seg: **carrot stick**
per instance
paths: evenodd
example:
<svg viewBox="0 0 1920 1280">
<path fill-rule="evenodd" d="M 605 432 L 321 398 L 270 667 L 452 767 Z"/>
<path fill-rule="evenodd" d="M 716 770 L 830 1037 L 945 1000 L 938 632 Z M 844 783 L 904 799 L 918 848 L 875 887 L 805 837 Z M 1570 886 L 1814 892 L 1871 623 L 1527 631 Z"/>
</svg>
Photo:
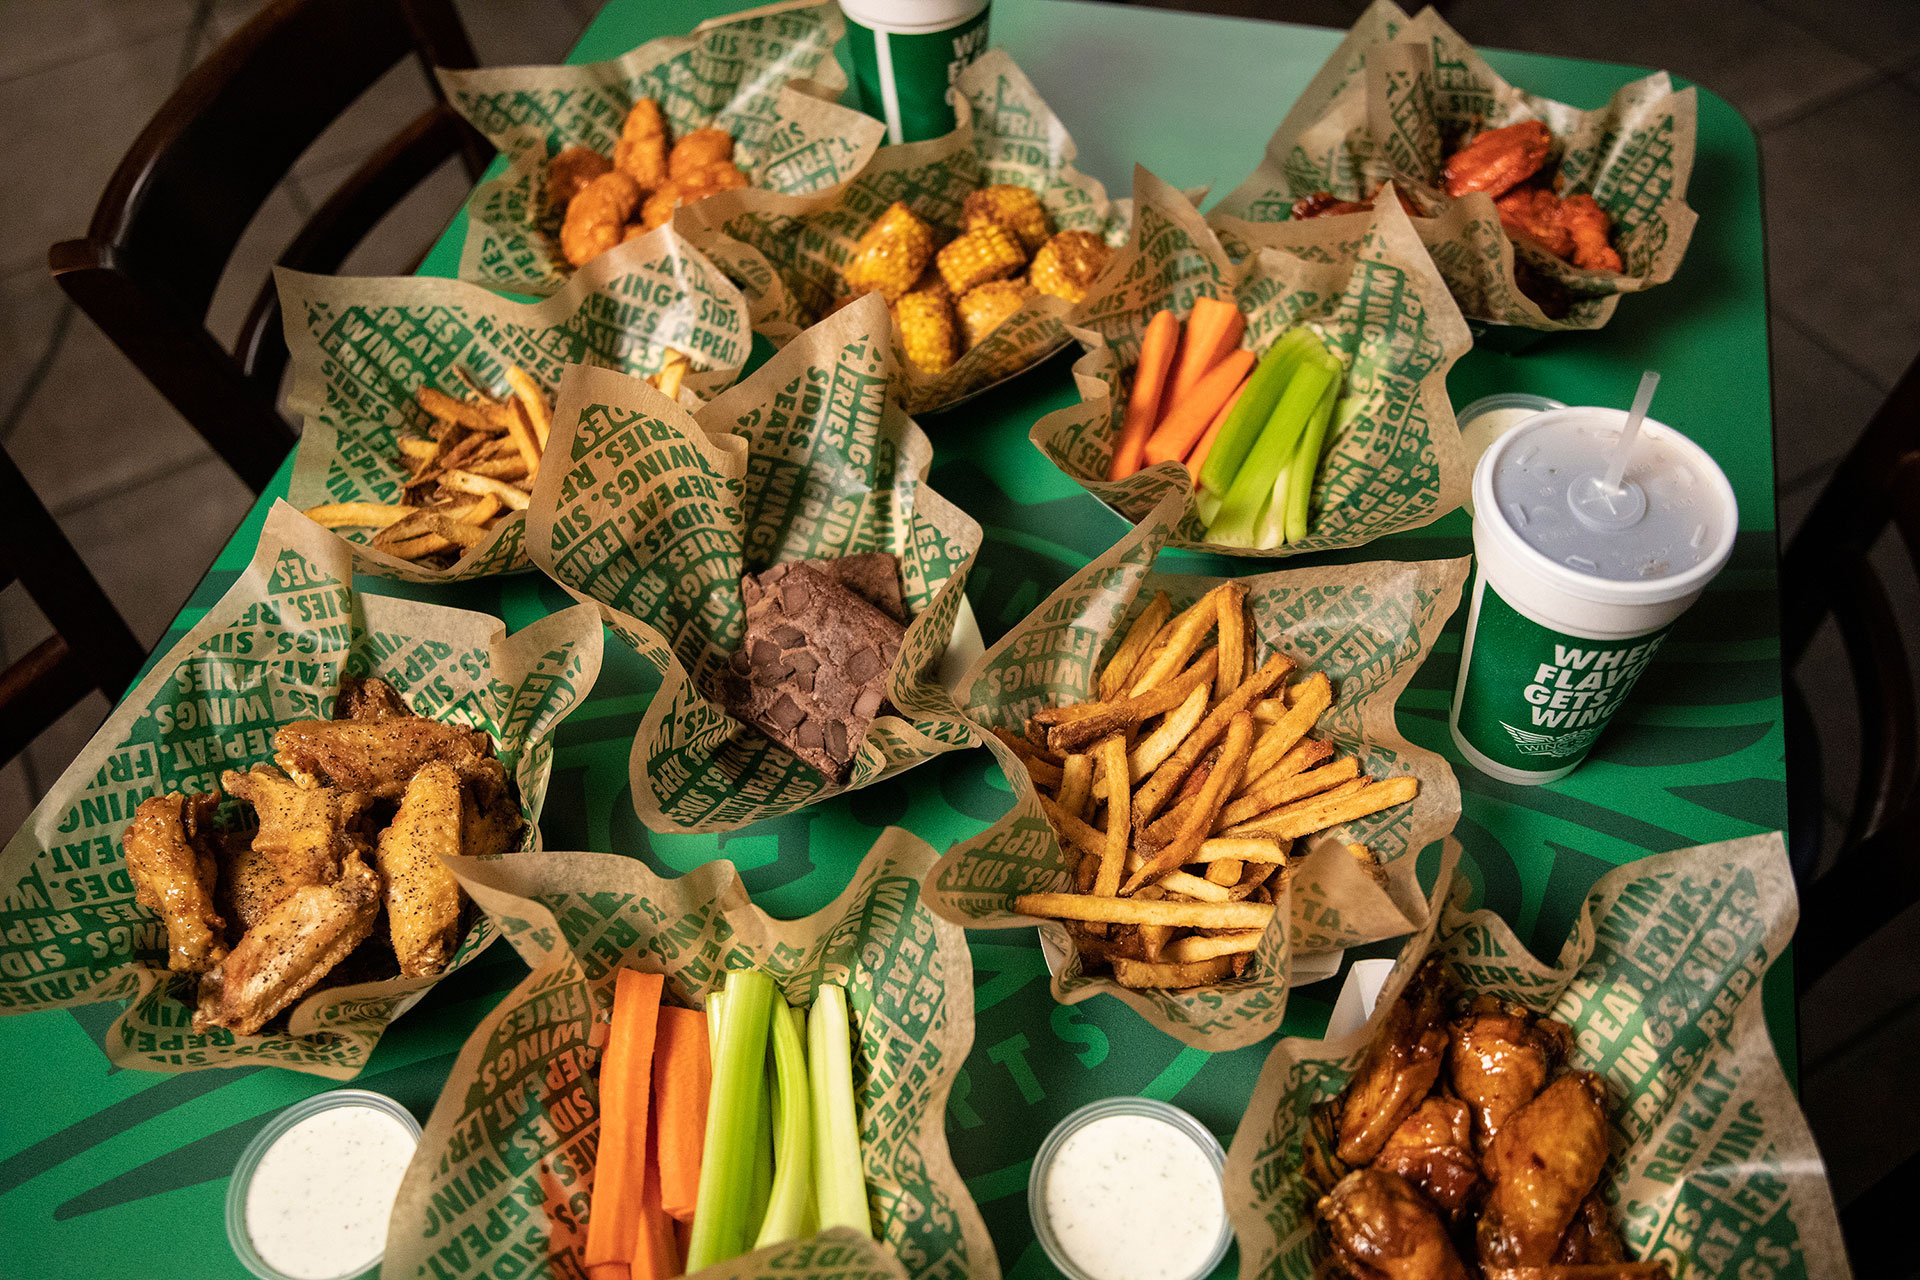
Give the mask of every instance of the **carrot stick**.
<svg viewBox="0 0 1920 1280">
<path fill-rule="evenodd" d="M 1251 379 L 1250 374 L 1234 390 L 1211 421 L 1200 440 L 1186 456 L 1185 463 L 1197 487 L 1199 483 L 1200 471 L 1228 416 L 1236 405 Z"/>
<path fill-rule="evenodd" d="M 1165 404 L 1170 407 L 1179 403 L 1209 370 L 1238 346 L 1245 327 L 1244 318 L 1235 304 L 1208 297 L 1197 298 L 1185 324 L 1185 333 Z"/>
<path fill-rule="evenodd" d="M 711 1081 L 711 1063 L 706 1015 L 700 1011 L 663 1005 L 659 1012 L 659 1032 L 653 1063 L 654 1146 L 660 1174 L 660 1203 L 667 1217 L 691 1223 L 696 1203 Z"/>
<path fill-rule="evenodd" d="M 638 1232 L 630 1269 L 630 1280 L 666 1280 L 683 1274 L 674 1228 L 674 1220 L 667 1216 L 661 1204 L 661 1167 L 650 1153 L 645 1165 L 645 1179 L 638 1211 Z"/>
<path fill-rule="evenodd" d="M 1108 480 L 1118 480 L 1140 470 L 1147 437 L 1152 433 L 1178 340 L 1180 324 L 1171 311 L 1162 310 L 1152 318 L 1143 336 L 1140 357 L 1109 472 Z"/>
<path fill-rule="evenodd" d="M 612 1020 L 600 1067 L 600 1142 L 590 1203 L 587 1239 L 582 1261 L 588 1269 L 600 1264 L 631 1264 L 639 1234 L 642 1191 L 644 1186 L 653 1057 L 663 975 L 622 968 L 617 971 Z"/>
<path fill-rule="evenodd" d="M 1220 408 L 1244 381 L 1255 363 L 1256 356 L 1250 351 L 1236 350 L 1207 372 L 1184 398 L 1170 405 L 1160 424 L 1146 444 L 1145 454 L 1148 464 L 1182 459 L 1193 449 Z"/>
</svg>

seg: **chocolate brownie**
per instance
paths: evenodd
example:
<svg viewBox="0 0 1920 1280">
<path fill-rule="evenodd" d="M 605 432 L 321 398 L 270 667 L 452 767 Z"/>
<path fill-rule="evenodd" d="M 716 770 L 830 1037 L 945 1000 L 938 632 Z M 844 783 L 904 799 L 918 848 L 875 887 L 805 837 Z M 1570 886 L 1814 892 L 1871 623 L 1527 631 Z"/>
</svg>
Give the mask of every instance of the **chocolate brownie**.
<svg viewBox="0 0 1920 1280">
<path fill-rule="evenodd" d="M 778 583 L 795 564 L 804 564 L 825 573 L 896 621 L 904 624 L 907 619 L 900 579 L 898 558 L 888 552 L 866 552 L 841 557 L 782 562 L 758 574 L 744 576 L 741 583 L 744 603 L 750 608 L 763 592 Z"/>
<path fill-rule="evenodd" d="M 886 681 L 903 639 L 904 627 L 809 561 L 781 565 L 773 583 L 758 582 L 747 609 L 747 626 L 743 642 L 730 659 L 726 695 L 734 713 L 758 727 L 829 778 L 843 781 L 872 720 L 886 704 Z"/>
</svg>

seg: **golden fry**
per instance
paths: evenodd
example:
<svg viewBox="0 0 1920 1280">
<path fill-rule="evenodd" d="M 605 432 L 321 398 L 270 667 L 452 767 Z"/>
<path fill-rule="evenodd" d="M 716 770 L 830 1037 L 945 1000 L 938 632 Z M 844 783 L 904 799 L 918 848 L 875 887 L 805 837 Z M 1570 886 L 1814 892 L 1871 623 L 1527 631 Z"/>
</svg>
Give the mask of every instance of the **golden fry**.
<svg viewBox="0 0 1920 1280">
<path fill-rule="evenodd" d="M 1136 744 L 1129 754 L 1129 775 L 1136 784 L 1145 778 L 1171 755 L 1185 738 L 1203 719 L 1208 699 L 1208 688 L 1197 683 L 1186 700 L 1168 714 L 1154 732 Z"/>
<path fill-rule="evenodd" d="M 1278 838 L 1298 838 L 1344 824 L 1411 800 L 1418 794 L 1418 781 L 1410 775 L 1403 775 L 1373 783 L 1349 783 L 1232 829 L 1232 833 L 1269 835 Z"/>
<path fill-rule="evenodd" d="M 1333 702 L 1331 683 L 1323 673 L 1317 672 L 1292 686 L 1297 698 L 1285 714 L 1262 739 L 1249 765 L 1249 775 L 1257 777 L 1269 769 L 1301 740 Z"/>
<path fill-rule="evenodd" d="M 505 507 L 523 512 L 530 505 L 527 492 L 489 477 L 481 476 L 454 468 L 441 477 L 441 482 L 445 487 L 477 495 L 490 495 L 496 497 Z"/>
<path fill-rule="evenodd" d="M 1230 900 L 1229 888 L 1183 871 L 1176 870 L 1165 874 L 1156 883 L 1156 887 L 1167 893 L 1180 894 L 1197 901 L 1224 902 Z"/>
<path fill-rule="evenodd" d="M 1112 960 L 1115 980 L 1121 985 L 1138 989 L 1181 988 L 1215 984 L 1231 976 L 1231 959 L 1225 956 L 1192 963 L 1160 963 L 1137 961 L 1116 955 Z"/>
<path fill-rule="evenodd" d="M 1210 772 L 1191 814 L 1167 847 L 1159 851 L 1128 880 L 1122 891 L 1130 894 L 1190 861 L 1211 830 L 1213 819 L 1245 765 L 1251 741 L 1251 717 L 1242 709 L 1229 720 L 1220 759 Z"/>
<path fill-rule="evenodd" d="M 1062 809 L 1076 818 L 1083 814 L 1090 796 L 1093 773 L 1093 762 L 1090 754 L 1076 753 L 1066 757 L 1061 768 L 1062 778 L 1059 789 L 1059 802 Z"/>
<path fill-rule="evenodd" d="M 489 410 L 489 406 L 457 399 L 432 388 L 422 387 L 415 392 L 416 403 L 431 415 L 456 424 L 469 430 L 491 435 L 506 434 L 507 425 Z"/>
<path fill-rule="evenodd" d="M 384 529 L 416 513 L 416 508 L 404 505 L 393 505 L 364 502 L 322 504 L 308 508 L 303 512 L 307 517 L 326 528 L 365 527 Z"/>
<path fill-rule="evenodd" d="M 1216 837 L 1203 841 L 1192 861 L 1201 862 L 1229 861 L 1278 864 L 1283 864 L 1287 859 L 1287 849 L 1281 841 L 1264 837 Z"/>
<path fill-rule="evenodd" d="M 1209 863 L 1204 877 L 1211 883 L 1222 886 L 1232 886 L 1238 883 L 1242 876 L 1243 868 L 1242 860 L 1232 857 L 1225 857 Z"/>
<path fill-rule="evenodd" d="M 1156 686 L 1182 668 L 1200 648 L 1202 643 L 1217 621 L 1219 598 L 1230 591 L 1233 584 L 1221 584 L 1168 623 L 1163 646 L 1148 654 L 1131 680 L 1130 692 L 1140 694 Z"/>
<path fill-rule="evenodd" d="M 1246 657 L 1245 601 L 1246 589 L 1240 582 L 1227 583 L 1229 590 L 1216 599 L 1217 621 L 1217 647 L 1220 655 L 1214 686 L 1214 699 L 1225 699 L 1241 682 L 1244 671 L 1242 664 Z"/>
<path fill-rule="evenodd" d="M 1167 958 L 1174 963 L 1190 963 L 1255 950 L 1263 935 L 1263 930 L 1241 930 L 1213 935 L 1190 935 L 1174 941 L 1167 949 Z"/>
<path fill-rule="evenodd" d="M 1222 829 L 1248 821 L 1260 814 L 1270 812 L 1290 803 L 1322 792 L 1358 777 L 1358 760 L 1353 757 L 1344 757 L 1328 765 L 1276 781 L 1268 786 L 1245 792 L 1222 810 L 1215 824 Z"/>
<path fill-rule="evenodd" d="M 1131 834 L 1129 807 L 1131 783 L 1128 776 L 1124 737 L 1117 734 L 1100 742 L 1096 750 L 1106 767 L 1107 789 L 1107 824 L 1100 868 L 1095 881 L 1094 893 L 1100 896 L 1113 896 L 1118 890 Z"/>
<path fill-rule="evenodd" d="M 1029 740 L 1002 727 L 995 726 L 991 732 L 1012 750 L 1026 768 L 1036 785 L 1057 789 L 1062 784 L 1062 770 L 1060 765 L 1051 762 L 1041 753 L 1033 748 Z"/>
<path fill-rule="evenodd" d="M 1217 652 L 1209 649 L 1193 667 L 1159 687 L 1108 703 L 1079 704 L 1064 723 L 1054 724 L 1048 713 L 1062 709 L 1050 708 L 1036 714 L 1034 718 L 1048 724 L 1047 746 L 1061 754 L 1084 749 L 1096 741 L 1116 733 L 1125 733 L 1151 717 L 1165 714 L 1180 706 L 1192 692 L 1211 684 Z"/>
<path fill-rule="evenodd" d="M 517 402 L 524 411 L 538 447 L 529 461 L 529 470 L 537 469 L 539 454 L 545 448 L 550 434 L 551 416 L 544 393 L 531 376 L 518 366 L 509 366 L 505 374 L 506 380 Z"/>
<path fill-rule="evenodd" d="M 1227 697 L 1216 704 L 1199 726 L 1183 742 L 1178 750 L 1148 780 L 1135 800 L 1134 820 L 1141 825 L 1150 820 L 1173 795 L 1205 751 L 1217 741 L 1231 721 L 1280 682 L 1292 665 L 1290 658 L 1276 653 Z M 1251 716 L 1247 720 L 1249 735 L 1251 731 Z"/>
<path fill-rule="evenodd" d="M 1166 591 L 1160 591 L 1135 619 L 1123 641 L 1096 682 L 1100 701 L 1110 701 L 1124 690 L 1132 673 L 1171 613 L 1171 603 Z"/>
<path fill-rule="evenodd" d="M 1243 776 L 1239 794 L 1246 794 L 1256 789 L 1269 786 L 1318 766 L 1334 756 L 1335 750 L 1332 743 L 1323 740 L 1303 739 L 1290 749 L 1265 773 L 1255 776 L 1252 770 L 1254 759 L 1250 758 L 1248 773 Z M 1257 758 L 1261 752 L 1257 738 L 1252 757 Z"/>
<path fill-rule="evenodd" d="M 1047 918 L 1122 924 L 1152 924 L 1201 929 L 1264 929 L 1274 915 L 1273 905 L 1243 902 L 1192 903 L 1060 893 L 1018 894 L 1013 905 L 1018 914 Z"/>
</svg>

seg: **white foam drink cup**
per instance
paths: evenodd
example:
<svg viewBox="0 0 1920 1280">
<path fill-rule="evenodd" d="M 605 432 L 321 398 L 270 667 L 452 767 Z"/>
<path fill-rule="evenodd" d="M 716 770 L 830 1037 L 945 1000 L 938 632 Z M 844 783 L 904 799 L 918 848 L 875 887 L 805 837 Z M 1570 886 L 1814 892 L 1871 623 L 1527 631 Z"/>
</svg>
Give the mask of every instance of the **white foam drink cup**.
<svg viewBox="0 0 1920 1280">
<path fill-rule="evenodd" d="M 840 7 L 847 20 L 847 36 L 855 93 L 862 110 L 886 123 L 886 142 L 896 144 L 939 137 L 956 128 L 956 77 L 987 48 L 990 0 L 840 0 Z"/>
<path fill-rule="evenodd" d="M 1640 426 L 1620 490 L 1608 490 L 1603 476 L 1628 415 L 1618 408 L 1572 407 L 1540 413 L 1497 440 L 1479 460 L 1473 476 L 1475 580 L 1450 722 L 1452 737 L 1469 762 L 1492 777 L 1524 785 L 1553 781 L 1575 769 L 1617 712 L 1673 624 L 1727 562 L 1739 523 L 1733 488 L 1711 456 L 1680 433 L 1649 418 Z"/>
</svg>

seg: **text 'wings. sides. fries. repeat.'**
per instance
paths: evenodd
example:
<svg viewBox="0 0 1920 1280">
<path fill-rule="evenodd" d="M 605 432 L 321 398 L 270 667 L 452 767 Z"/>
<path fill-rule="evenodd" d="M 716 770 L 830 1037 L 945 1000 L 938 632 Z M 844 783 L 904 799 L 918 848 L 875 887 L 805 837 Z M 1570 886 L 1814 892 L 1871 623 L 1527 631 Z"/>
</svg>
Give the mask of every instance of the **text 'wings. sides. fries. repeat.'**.
<svg viewBox="0 0 1920 1280">
<path fill-rule="evenodd" d="M 427 436 L 401 438 L 397 445 L 408 474 L 402 503 L 344 502 L 312 506 L 303 513 L 326 528 L 375 528 L 372 547 L 404 560 L 450 566 L 483 540 L 499 518 L 527 509 L 551 428 L 551 401 L 546 391 L 520 366 L 510 366 L 504 374 L 509 388 L 503 395 L 489 392 L 464 367 L 456 370 L 472 395 L 461 399 L 429 387 L 418 388 L 414 399 L 434 420 Z M 668 350 L 665 367 L 645 381 L 676 400 L 691 363 L 683 352 Z"/>
<path fill-rule="evenodd" d="M 1294 842 L 1413 799 L 1419 784 L 1412 776 L 1367 780 L 1353 757 L 1335 758 L 1334 744 L 1308 736 L 1336 694 L 1325 673 L 1296 673 L 1294 660 L 1278 652 L 1260 662 L 1242 583 L 1221 583 L 1176 617 L 1165 591 L 1140 610 L 1098 678 L 1097 701 L 1041 709 L 1030 718 L 1024 736 L 995 730 L 1027 767 L 1047 817 L 1075 864 L 1073 892 L 1020 894 L 1014 906 L 1023 914 L 1065 920 L 1084 963 L 1110 965 L 1116 982 L 1133 987 L 1192 987 L 1220 982 L 1245 971 L 1285 883 Z M 1376 871 L 1374 855 L 1363 845 L 1348 846 L 1365 867 Z"/>
</svg>

